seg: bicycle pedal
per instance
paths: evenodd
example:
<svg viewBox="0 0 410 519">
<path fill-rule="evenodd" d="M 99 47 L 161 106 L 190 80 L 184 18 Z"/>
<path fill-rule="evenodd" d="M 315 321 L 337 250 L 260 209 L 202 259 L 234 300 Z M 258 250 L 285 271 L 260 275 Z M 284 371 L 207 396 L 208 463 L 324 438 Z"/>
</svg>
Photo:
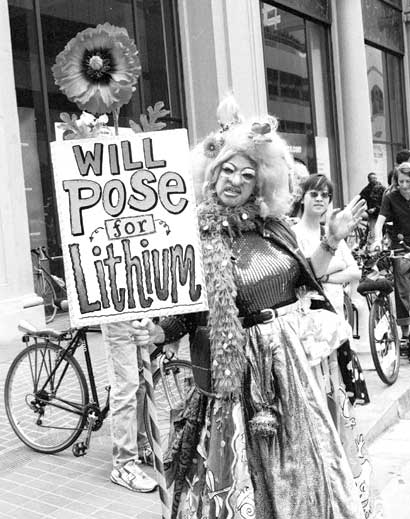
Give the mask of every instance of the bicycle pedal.
<svg viewBox="0 0 410 519">
<path fill-rule="evenodd" d="M 72 448 L 73 455 L 76 457 L 79 457 L 84 456 L 87 452 L 88 448 L 85 442 L 81 441 L 82 442 L 75 443 Z"/>
</svg>

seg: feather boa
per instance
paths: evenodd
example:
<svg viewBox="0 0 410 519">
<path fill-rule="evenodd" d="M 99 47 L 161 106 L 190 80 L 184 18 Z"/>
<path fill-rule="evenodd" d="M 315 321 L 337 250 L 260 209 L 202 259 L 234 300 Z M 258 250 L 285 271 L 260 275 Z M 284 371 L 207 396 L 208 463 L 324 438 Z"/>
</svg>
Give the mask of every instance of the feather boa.
<svg viewBox="0 0 410 519">
<path fill-rule="evenodd" d="M 240 207 L 227 207 L 218 202 L 215 195 L 201 203 L 198 209 L 199 226 L 201 237 L 206 286 L 208 297 L 209 311 L 208 324 L 210 336 L 211 352 L 211 363 L 213 391 L 224 398 L 236 398 L 241 391 L 245 362 L 244 348 L 245 344 L 245 334 L 239 319 L 236 301 L 237 290 L 234 281 L 231 252 L 231 240 L 242 232 L 256 229 L 256 219 L 259 215 L 260 209 L 254 198 Z"/>
</svg>

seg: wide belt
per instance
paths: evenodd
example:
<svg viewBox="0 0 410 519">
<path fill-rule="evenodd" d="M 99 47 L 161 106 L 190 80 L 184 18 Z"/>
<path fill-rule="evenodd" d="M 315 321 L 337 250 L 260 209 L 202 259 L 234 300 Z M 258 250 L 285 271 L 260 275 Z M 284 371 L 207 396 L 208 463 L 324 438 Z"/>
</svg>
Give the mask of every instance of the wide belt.
<svg viewBox="0 0 410 519">
<path fill-rule="evenodd" d="M 242 324 L 243 328 L 248 328 L 258 324 L 262 324 L 270 322 L 277 318 L 285 315 L 298 309 L 299 307 L 299 301 L 276 308 L 266 308 L 242 318 L 241 319 Z"/>
</svg>

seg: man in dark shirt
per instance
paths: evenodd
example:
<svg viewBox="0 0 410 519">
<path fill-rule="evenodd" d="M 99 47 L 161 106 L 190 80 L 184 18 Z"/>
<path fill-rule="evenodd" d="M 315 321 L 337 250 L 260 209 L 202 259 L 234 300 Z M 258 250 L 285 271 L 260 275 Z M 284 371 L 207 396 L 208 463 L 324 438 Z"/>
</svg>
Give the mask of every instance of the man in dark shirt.
<svg viewBox="0 0 410 519">
<path fill-rule="evenodd" d="M 368 175 L 368 183 L 365 187 L 360 193 L 360 197 L 364 199 L 367 203 L 368 223 L 368 239 L 369 243 L 372 243 L 374 236 L 374 229 L 377 218 L 379 214 L 383 195 L 385 188 L 377 179 L 377 174 L 371 171 Z"/>
<path fill-rule="evenodd" d="M 382 232 L 383 226 L 386 221 L 392 221 L 392 228 L 391 245 L 392 249 L 401 248 L 399 234 L 403 235 L 405 243 L 410 246 L 410 162 L 404 162 L 396 168 L 393 176 L 392 189 L 386 190 L 383 196 L 380 212 L 375 227 L 375 240 L 372 248 L 380 247 L 382 242 Z M 410 260 L 405 258 L 396 258 L 393 262 L 395 285 L 395 292 L 397 323 L 401 326 L 403 338 L 408 338 L 409 334 L 410 316 Z"/>
</svg>

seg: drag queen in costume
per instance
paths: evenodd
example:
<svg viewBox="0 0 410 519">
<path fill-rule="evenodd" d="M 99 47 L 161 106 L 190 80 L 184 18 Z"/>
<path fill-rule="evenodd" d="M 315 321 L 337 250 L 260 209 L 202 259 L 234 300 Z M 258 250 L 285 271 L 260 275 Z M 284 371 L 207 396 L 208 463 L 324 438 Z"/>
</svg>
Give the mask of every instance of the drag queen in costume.
<svg viewBox="0 0 410 519">
<path fill-rule="evenodd" d="M 295 237 L 283 217 L 289 207 L 288 177 L 292 162 L 285 143 L 277 134 L 275 119 L 242 121 L 236 110 L 227 111 L 225 103 L 219 113 L 222 130 L 210 136 L 193 151 L 193 174 L 204 178 L 203 200 L 197 207 L 210 312 L 167 317 L 157 325 L 148 320 L 134 323 L 136 344 L 174 342 L 189 333 L 196 387 L 189 397 L 182 417 L 174 423 L 173 439 L 166 457 L 167 477 L 173 491 L 173 519 L 363 519 L 369 516 L 367 498 L 359 495 L 368 487 L 357 488 L 355 479 L 361 476 L 360 441 L 356 444 L 352 433 L 349 444 L 343 445 L 337 428 L 354 430 L 354 421 L 349 412 L 352 403 L 368 401 L 367 390 L 357 360 L 346 342 L 341 345 L 334 311 L 317 280 L 325 273 L 339 241 L 348 235 L 361 218 L 365 204 L 356 198 L 341 212 L 334 211 L 329 219 L 327 234 L 308 262 L 298 248 Z M 307 333 L 306 316 L 317 311 L 309 309 L 303 294 L 313 290 L 322 295 L 322 316 L 325 311 L 327 328 L 316 331 L 316 342 L 313 349 Z M 338 387 L 330 387 L 332 408 L 329 413 L 328 397 L 317 382 L 311 364 L 326 363 L 330 354 L 337 358 Z"/>
</svg>

